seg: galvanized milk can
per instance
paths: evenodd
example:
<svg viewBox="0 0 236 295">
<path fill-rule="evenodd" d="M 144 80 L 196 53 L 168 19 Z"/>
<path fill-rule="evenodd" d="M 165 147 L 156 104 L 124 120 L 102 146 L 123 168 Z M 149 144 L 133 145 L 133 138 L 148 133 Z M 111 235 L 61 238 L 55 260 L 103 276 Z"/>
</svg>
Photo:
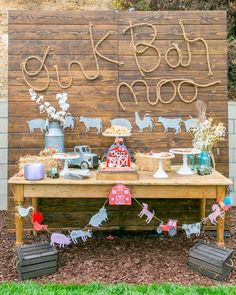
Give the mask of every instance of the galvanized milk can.
<svg viewBox="0 0 236 295">
<path fill-rule="evenodd" d="M 45 148 L 53 147 L 54 148 L 59 152 L 64 152 L 64 133 L 59 122 L 57 121 L 51 121 L 53 122 L 49 122 L 48 130 L 46 131 L 45 136 Z"/>
</svg>

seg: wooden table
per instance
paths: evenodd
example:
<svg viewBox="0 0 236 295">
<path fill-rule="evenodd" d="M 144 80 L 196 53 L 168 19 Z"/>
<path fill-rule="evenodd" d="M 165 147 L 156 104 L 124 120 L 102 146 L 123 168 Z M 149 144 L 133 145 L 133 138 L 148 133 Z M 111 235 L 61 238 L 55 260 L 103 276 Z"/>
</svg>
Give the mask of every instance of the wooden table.
<svg viewBox="0 0 236 295">
<path fill-rule="evenodd" d="M 174 171 L 169 173 L 169 178 L 161 179 L 156 179 L 152 177 L 153 173 L 145 172 L 140 173 L 140 180 L 123 180 L 122 183 L 130 187 L 132 195 L 136 198 L 149 199 L 155 198 L 192 199 L 200 199 L 200 218 L 205 218 L 205 213 L 206 199 L 214 199 L 218 202 L 224 199 L 227 187 L 233 183 L 226 177 L 214 170 L 211 175 L 203 176 L 195 175 L 186 176 L 178 175 L 176 172 L 177 166 Z M 18 204 L 23 206 L 26 198 L 32 198 L 32 205 L 36 211 L 38 208 L 38 198 L 107 198 L 112 188 L 118 182 L 109 180 L 96 180 L 96 172 L 93 171 L 90 178 L 81 180 L 72 180 L 60 178 L 56 179 L 46 178 L 40 181 L 28 181 L 21 177 L 14 176 L 9 180 L 9 184 L 11 184 L 14 196 L 15 208 L 16 240 L 17 245 L 23 244 L 23 218 L 19 218 L 18 211 Z M 224 219 L 218 217 L 217 232 L 217 244 L 224 245 Z"/>
</svg>

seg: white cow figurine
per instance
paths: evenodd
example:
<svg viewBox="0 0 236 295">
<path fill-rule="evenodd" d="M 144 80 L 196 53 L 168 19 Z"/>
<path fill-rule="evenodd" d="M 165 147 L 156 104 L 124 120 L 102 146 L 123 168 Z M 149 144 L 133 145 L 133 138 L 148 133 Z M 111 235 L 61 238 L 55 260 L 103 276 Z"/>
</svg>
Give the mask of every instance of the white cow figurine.
<svg viewBox="0 0 236 295">
<path fill-rule="evenodd" d="M 97 130 L 97 134 L 102 132 L 102 119 L 100 118 L 90 118 L 81 116 L 80 118 L 80 122 L 83 122 L 85 126 L 86 130 L 86 132 L 89 132 L 90 128 L 96 128 Z"/>
<path fill-rule="evenodd" d="M 162 124 L 164 128 L 164 131 L 165 133 L 168 132 L 169 127 L 170 128 L 172 128 L 176 130 L 175 135 L 179 133 L 181 130 L 181 125 L 180 125 L 182 120 L 180 119 L 182 118 L 169 118 L 159 117 L 158 122 Z"/>
<path fill-rule="evenodd" d="M 201 232 L 201 222 L 197 222 L 199 223 L 189 224 L 183 224 L 182 227 L 185 231 L 187 238 L 190 238 L 191 234 L 196 234 L 196 236 L 199 236 Z"/>
</svg>

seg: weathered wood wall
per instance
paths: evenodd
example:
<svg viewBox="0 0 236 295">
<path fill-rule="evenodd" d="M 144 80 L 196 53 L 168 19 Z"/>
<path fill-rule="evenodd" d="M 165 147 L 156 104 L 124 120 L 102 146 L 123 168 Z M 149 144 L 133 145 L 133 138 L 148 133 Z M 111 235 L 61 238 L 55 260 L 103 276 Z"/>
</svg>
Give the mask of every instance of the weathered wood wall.
<svg viewBox="0 0 236 295">
<path fill-rule="evenodd" d="M 88 144 L 96 152 L 100 154 L 108 147 L 112 140 L 96 134 L 95 130 L 85 134 L 84 124 L 79 123 L 79 116 L 102 117 L 104 124 L 104 129 L 110 126 L 109 120 L 116 117 L 126 117 L 131 121 L 133 128 L 133 134 L 127 141 L 127 145 L 134 150 L 151 150 L 158 151 L 176 147 L 183 147 L 191 145 L 191 136 L 185 132 L 184 126 L 181 133 L 175 136 L 173 132 L 163 133 L 163 127 L 157 124 L 158 116 L 179 117 L 186 119 L 190 115 L 194 116 L 194 103 L 187 104 L 181 101 L 178 96 L 171 104 L 163 104 L 159 102 L 156 106 L 150 106 L 145 99 L 145 89 L 141 86 L 135 86 L 139 103 L 136 106 L 126 88 L 121 90 L 122 101 L 127 109 L 124 113 L 116 101 L 116 90 L 119 83 L 124 81 L 129 83 L 141 77 L 135 62 L 131 44 L 130 33 L 123 34 L 124 28 L 128 26 L 130 19 L 135 23 L 147 22 L 156 26 L 157 36 L 155 43 L 161 54 L 161 64 L 155 72 L 146 75 L 150 77 L 157 77 L 157 79 L 146 79 L 150 89 L 151 100 L 155 101 L 155 86 L 158 81 L 164 78 L 189 78 L 200 84 L 205 84 L 219 79 L 222 84 L 206 88 L 199 88 L 198 97 L 207 103 L 208 115 L 227 124 L 227 75 L 226 14 L 222 11 L 194 11 L 121 12 L 111 11 L 101 12 L 49 11 L 10 11 L 9 16 L 9 177 L 17 172 L 17 161 L 20 156 L 27 154 L 37 154 L 43 148 L 44 140 L 42 133 L 29 134 L 28 130 L 27 121 L 40 116 L 36 104 L 30 100 L 28 89 L 21 72 L 21 62 L 26 58 L 32 55 L 42 56 L 49 45 L 54 49 L 54 55 L 50 53 L 46 63 L 51 78 L 49 88 L 42 93 L 48 101 L 55 102 L 55 94 L 67 91 L 71 106 L 70 110 L 77 120 L 75 131 L 66 133 L 66 146 L 69 151 L 77 144 Z M 98 200 L 90 204 L 83 201 L 63 201 L 63 206 L 60 200 L 43 200 L 40 209 L 45 213 L 45 217 L 50 226 L 76 226 L 88 219 L 91 213 L 95 212 L 99 207 Z M 101 75 L 96 81 L 89 81 L 85 79 L 79 67 L 73 66 L 73 72 L 74 82 L 70 88 L 66 90 L 61 89 L 57 84 L 55 71 L 53 66 L 56 62 L 59 67 L 63 83 L 68 83 L 68 63 L 73 60 L 81 61 L 86 71 L 90 74 L 95 73 L 95 65 L 90 42 L 88 29 L 89 23 L 93 23 L 93 37 L 95 44 L 109 31 L 114 32 L 101 45 L 100 52 L 110 58 L 124 62 L 124 66 L 120 67 L 99 58 Z M 183 20 L 187 36 L 191 39 L 201 37 L 205 39 L 209 45 L 210 59 L 214 75 L 209 79 L 204 46 L 200 41 L 191 45 L 192 59 L 191 65 L 186 68 L 171 69 L 164 60 L 164 54 L 173 42 L 178 42 L 183 54 L 183 60 L 187 61 L 186 43 L 183 38 L 179 24 L 179 19 Z M 183 221 L 197 220 L 198 204 L 193 201 L 185 201 L 173 202 L 157 201 L 151 205 L 158 210 L 163 217 L 176 217 Z M 112 208 L 111 225 L 126 228 L 133 228 L 144 223 L 135 216 L 138 209 L 134 206 L 130 208 Z M 139 133 L 134 118 L 134 111 L 138 111 L 142 117 L 147 110 L 155 121 L 153 132 Z M 219 143 L 219 149 L 216 155 L 217 169 L 227 175 L 228 171 L 228 147 L 227 142 Z M 140 63 L 147 68 L 151 68 L 157 59 L 154 50 L 149 50 L 139 57 Z M 135 41 L 150 41 L 153 31 L 146 28 L 136 28 L 135 33 Z M 42 72 L 39 77 L 31 79 L 33 86 L 45 86 L 46 72 Z M 12 196 L 9 189 L 9 228 L 13 228 L 13 203 Z M 163 98 L 171 98 L 173 91 L 172 87 L 168 86 L 162 89 Z M 193 87 L 184 86 L 182 91 L 186 98 L 190 98 L 193 94 Z M 37 70 L 39 65 L 36 61 L 30 64 L 30 70 Z M 136 213 L 130 217 L 130 210 Z M 173 54 L 173 60 L 177 57 Z"/>
</svg>

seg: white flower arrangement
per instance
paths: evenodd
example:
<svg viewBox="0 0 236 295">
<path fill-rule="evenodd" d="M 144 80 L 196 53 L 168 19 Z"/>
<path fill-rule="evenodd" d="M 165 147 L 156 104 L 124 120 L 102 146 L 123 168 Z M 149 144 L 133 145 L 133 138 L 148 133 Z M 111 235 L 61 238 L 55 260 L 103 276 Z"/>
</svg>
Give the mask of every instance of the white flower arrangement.
<svg viewBox="0 0 236 295">
<path fill-rule="evenodd" d="M 193 140 L 193 144 L 195 148 L 206 151 L 211 152 L 213 148 L 219 142 L 225 140 L 226 128 L 222 122 L 220 122 L 217 124 L 213 124 L 213 118 L 208 118 L 210 119 L 205 119 L 203 122 L 199 121 L 198 126 L 192 130 Z"/>
<path fill-rule="evenodd" d="M 210 118 L 203 121 L 199 121 L 197 127 L 195 128 L 191 131 L 193 138 L 193 145 L 194 147 L 203 151 L 207 151 L 210 155 L 212 160 L 213 167 L 214 169 L 216 164 L 214 158 L 213 149 L 218 142 L 225 140 L 226 128 L 222 122 L 217 123 L 219 124 L 214 124 L 213 122 L 213 118 Z"/>
<path fill-rule="evenodd" d="M 44 96 L 42 96 L 36 93 L 33 89 L 29 89 L 30 97 L 31 95 L 31 100 L 36 102 L 39 106 L 39 110 L 41 114 L 42 113 L 46 112 L 48 117 L 49 122 L 50 121 L 58 121 L 63 125 L 65 121 L 66 116 L 71 114 L 67 112 L 70 106 L 67 101 L 68 100 L 67 93 L 60 93 L 56 95 L 56 99 L 60 108 L 59 112 L 58 110 L 49 103 L 50 102 L 44 101 Z"/>
</svg>

